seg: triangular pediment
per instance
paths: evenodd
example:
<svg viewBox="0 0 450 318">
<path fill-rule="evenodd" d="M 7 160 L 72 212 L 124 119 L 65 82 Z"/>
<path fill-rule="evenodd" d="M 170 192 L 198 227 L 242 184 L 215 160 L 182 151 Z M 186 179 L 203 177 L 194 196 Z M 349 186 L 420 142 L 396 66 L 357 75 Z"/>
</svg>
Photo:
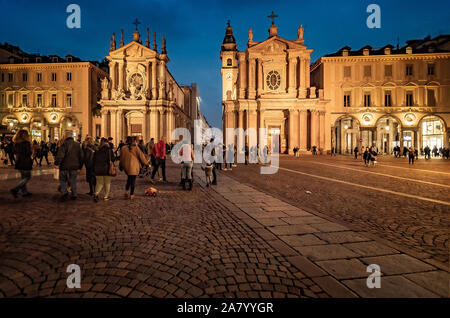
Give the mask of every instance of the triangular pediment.
<svg viewBox="0 0 450 318">
<path fill-rule="evenodd" d="M 375 86 L 374 84 L 370 83 L 365 83 L 360 86 L 363 88 L 374 88 Z"/>
<path fill-rule="evenodd" d="M 137 42 L 133 41 L 129 43 L 118 49 L 114 51 L 109 52 L 109 56 L 113 58 L 116 57 L 120 58 L 127 57 L 146 58 L 150 58 L 156 56 L 158 53 L 151 49 Z"/>
<path fill-rule="evenodd" d="M 276 53 L 282 53 L 288 49 L 303 49 L 307 48 L 304 45 L 287 40 L 282 38 L 278 36 L 274 36 L 270 38 L 253 46 L 248 49 L 249 52 L 253 52 Z"/>
</svg>

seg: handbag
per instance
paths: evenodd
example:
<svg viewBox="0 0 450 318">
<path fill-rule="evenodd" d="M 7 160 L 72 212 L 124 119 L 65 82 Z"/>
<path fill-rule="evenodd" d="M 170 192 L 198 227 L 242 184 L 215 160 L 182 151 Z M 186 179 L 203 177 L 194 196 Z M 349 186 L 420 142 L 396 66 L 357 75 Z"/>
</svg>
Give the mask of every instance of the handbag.
<svg viewBox="0 0 450 318">
<path fill-rule="evenodd" d="M 109 168 L 108 172 L 110 176 L 114 177 L 117 176 L 117 170 L 114 164 L 111 159 L 111 153 L 109 150 Z"/>
</svg>

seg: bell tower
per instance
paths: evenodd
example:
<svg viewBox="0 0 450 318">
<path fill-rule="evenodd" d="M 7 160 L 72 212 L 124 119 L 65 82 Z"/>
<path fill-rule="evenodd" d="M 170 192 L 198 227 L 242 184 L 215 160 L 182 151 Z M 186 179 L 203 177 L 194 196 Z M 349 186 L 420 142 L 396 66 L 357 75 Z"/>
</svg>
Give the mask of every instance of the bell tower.
<svg viewBox="0 0 450 318">
<path fill-rule="evenodd" d="M 237 100 L 237 90 L 236 86 L 238 73 L 238 69 L 237 54 L 238 53 L 236 41 L 233 35 L 233 30 L 230 24 L 230 22 L 228 19 L 225 36 L 221 47 L 221 51 L 220 55 L 222 62 L 221 72 L 222 80 L 222 100 Z"/>
</svg>

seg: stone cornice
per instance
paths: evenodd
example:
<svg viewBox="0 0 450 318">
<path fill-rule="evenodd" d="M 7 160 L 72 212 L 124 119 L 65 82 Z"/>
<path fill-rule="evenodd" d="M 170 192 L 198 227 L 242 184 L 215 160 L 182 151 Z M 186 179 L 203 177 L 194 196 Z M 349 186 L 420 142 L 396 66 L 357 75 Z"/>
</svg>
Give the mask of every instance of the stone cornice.
<svg viewBox="0 0 450 318">
<path fill-rule="evenodd" d="M 421 60 L 442 59 L 446 59 L 450 58 L 450 53 L 422 53 L 418 54 L 400 54 L 386 55 L 350 56 L 334 56 L 322 57 L 317 61 L 314 64 L 315 67 L 322 63 L 329 62 L 337 62 L 344 63 L 342 62 L 373 61 L 387 61 L 410 60 Z"/>
</svg>

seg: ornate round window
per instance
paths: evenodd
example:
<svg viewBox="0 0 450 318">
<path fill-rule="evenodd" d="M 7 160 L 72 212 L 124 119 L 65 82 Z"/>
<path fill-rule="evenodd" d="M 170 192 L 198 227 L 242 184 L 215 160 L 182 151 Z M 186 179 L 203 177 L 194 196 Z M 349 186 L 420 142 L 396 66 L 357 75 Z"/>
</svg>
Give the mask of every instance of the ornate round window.
<svg viewBox="0 0 450 318">
<path fill-rule="evenodd" d="M 280 85 L 281 81 L 281 77 L 279 73 L 277 71 L 273 71 L 273 70 L 269 72 L 266 77 L 266 83 L 269 88 L 269 89 L 274 90 L 278 89 Z"/>
</svg>

